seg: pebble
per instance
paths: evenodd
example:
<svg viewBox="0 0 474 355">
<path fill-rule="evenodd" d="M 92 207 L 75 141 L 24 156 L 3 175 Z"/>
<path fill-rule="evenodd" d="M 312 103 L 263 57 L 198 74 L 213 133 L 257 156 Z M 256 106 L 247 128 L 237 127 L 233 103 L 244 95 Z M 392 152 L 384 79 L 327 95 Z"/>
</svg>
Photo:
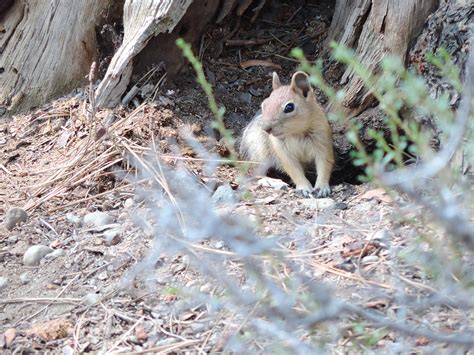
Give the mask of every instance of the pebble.
<svg viewBox="0 0 474 355">
<path fill-rule="evenodd" d="M 187 266 L 191 265 L 190 264 L 190 256 L 188 255 L 184 255 L 182 258 L 182 263 Z"/>
<path fill-rule="evenodd" d="M 96 212 L 89 213 L 84 216 L 84 224 L 91 227 L 103 227 L 103 226 L 111 224 L 113 221 L 113 217 L 108 214 L 104 212 L 98 211 L 94 211 Z"/>
<path fill-rule="evenodd" d="M 98 294 L 94 293 L 88 293 L 83 299 L 83 303 L 89 306 L 91 306 L 99 302 L 100 298 Z"/>
<path fill-rule="evenodd" d="M 115 245 L 121 242 L 122 240 L 121 233 L 121 229 L 115 228 L 111 229 L 109 229 L 104 231 L 103 236 L 105 240 L 105 242 L 108 246 Z"/>
<path fill-rule="evenodd" d="M 267 177 L 263 177 L 257 181 L 257 185 L 259 186 L 272 188 L 276 190 L 288 190 L 289 185 L 285 182 L 280 179 L 278 179 Z"/>
<path fill-rule="evenodd" d="M 12 230 L 15 226 L 26 221 L 28 217 L 27 212 L 20 208 L 12 208 L 6 212 L 3 223 L 8 230 Z"/>
<path fill-rule="evenodd" d="M 381 229 L 374 233 L 374 235 L 370 238 L 370 236 L 367 238 L 374 240 L 387 240 L 389 237 L 390 236 L 388 230 L 386 229 Z"/>
<path fill-rule="evenodd" d="M 49 260 L 53 260 L 59 257 L 65 256 L 66 254 L 65 250 L 61 249 L 57 249 L 52 252 L 46 255 L 45 254 L 45 259 Z"/>
<path fill-rule="evenodd" d="M 200 290 L 201 294 L 202 293 L 210 294 L 211 293 L 213 289 L 213 285 L 209 284 L 205 284 L 201 286 L 199 290 Z"/>
<path fill-rule="evenodd" d="M 193 332 L 198 333 L 205 331 L 207 329 L 207 325 L 203 323 L 198 322 L 194 322 L 190 324 L 190 328 L 191 328 Z"/>
<path fill-rule="evenodd" d="M 231 204 L 236 203 L 240 200 L 239 199 L 236 194 L 232 188 L 229 184 L 226 184 L 219 186 L 213 194 L 212 197 L 212 201 L 216 204 Z"/>
<path fill-rule="evenodd" d="M 8 278 L 4 277 L 0 277 L 0 290 L 3 289 L 7 287 L 9 282 Z"/>
<path fill-rule="evenodd" d="M 213 246 L 214 246 L 215 249 L 223 249 L 225 245 L 226 244 L 222 241 L 216 241 Z"/>
<path fill-rule="evenodd" d="M 8 237 L 7 242 L 10 244 L 15 244 L 18 240 L 18 236 L 15 235 L 13 236 Z"/>
<path fill-rule="evenodd" d="M 168 284 L 173 281 L 173 277 L 171 275 L 167 275 L 165 276 L 160 276 L 155 279 L 158 284 L 164 285 Z"/>
<path fill-rule="evenodd" d="M 44 245 L 34 245 L 30 247 L 29 247 L 27 251 L 25 253 L 23 257 L 23 261 L 24 265 L 29 266 L 35 266 L 39 265 L 40 261 L 44 257 L 48 254 L 52 253 L 53 251 L 54 250 L 49 247 Z"/>
<path fill-rule="evenodd" d="M 134 202 L 133 198 L 130 198 L 126 199 L 124 203 L 124 207 L 125 209 L 129 209 L 133 207 L 135 203 Z"/>
<path fill-rule="evenodd" d="M 67 213 L 65 217 L 65 220 L 69 223 L 74 225 L 77 227 L 81 227 L 83 222 L 81 218 L 81 217 L 78 216 L 72 213 Z"/>
<path fill-rule="evenodd" d="M 375 255 L 370 255 L 363 258 L 362 258 L 361 262 L 364 266 L 365 265 L 377 262 L 379 259 L 379 257 Z"/>
<path fill-rule="evenodd" d="M 72 355 L 74 354 L 74 350 L 71 346 L 67 345 L 62 348 L 62 354 L 65 355 Z"/>
<path fill-rule="evenodd" d="M 250 93 L 244 92 L 246 93 L 241 93 L 239 96 L 240 101 L 247 104 L 251 104 L 252 100 L 252 95 Z"/>
<path fill-rule="evenodd" d="M 102 281 L 103 281 L 109 278 L 107 271 L 102 271 L 104 272 L 99 273 L 97 276 L 98 279 Z"/>
<path fill-rule="evenodd" d="M 23 285 L 24 283 L 24 285 L 29 283 L 30 281 L 30 277 L 28 273 L 29 272 L 25 272 L 20 275 L 20 280 Z"/>
<path fill-rule="evenodd" d="M 325 209 L 330 208 L 335 206 L 335 201 L 331 198 L 321 198 L 317 199 L 301 199 L 299 200 L 301 204 L 302 204 L 306 207 L 314 209 Z"/>
</svg>

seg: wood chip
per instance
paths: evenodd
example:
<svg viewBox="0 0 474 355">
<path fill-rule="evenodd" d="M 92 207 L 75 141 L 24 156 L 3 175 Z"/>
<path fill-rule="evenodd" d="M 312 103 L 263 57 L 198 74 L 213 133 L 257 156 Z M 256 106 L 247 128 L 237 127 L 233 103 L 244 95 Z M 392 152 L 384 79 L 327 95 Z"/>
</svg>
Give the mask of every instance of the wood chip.
<svg viewBox="0 0 474 355">
<path fill-rule="evenodd" d="M 251 60 L 240 62 L 240 66 L 244 69 L 255 66 L 258 66 L 271 67 L 278 70 L 282 69 L 280 65 L 270 62 L 272 61 L 254 59 L 252 60 Z"/>
</svg>

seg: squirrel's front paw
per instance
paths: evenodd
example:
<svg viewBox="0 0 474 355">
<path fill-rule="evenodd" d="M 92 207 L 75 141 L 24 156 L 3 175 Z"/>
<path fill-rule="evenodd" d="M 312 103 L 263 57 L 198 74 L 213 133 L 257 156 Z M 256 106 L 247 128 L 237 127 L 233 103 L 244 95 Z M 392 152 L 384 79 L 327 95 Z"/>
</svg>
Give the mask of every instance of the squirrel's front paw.
<svg viewBox="0 0 474 355">
<path fill-rule="evenodd" d="M 331 193 L 331 189 L 328 183 L 325 185 L 319 187 L 315 187 L 312 192 L 315 195 L 319 198 L 321 198 L 328 197 Z"/>
<path fill-rule="evenodd" d="M 297 184 L 296 189 L 296 193 L 303 196 L 304 197 L 311 197 L 312 191 L 312 190 L 311 186 L 298 186 Z"/>
</svg>

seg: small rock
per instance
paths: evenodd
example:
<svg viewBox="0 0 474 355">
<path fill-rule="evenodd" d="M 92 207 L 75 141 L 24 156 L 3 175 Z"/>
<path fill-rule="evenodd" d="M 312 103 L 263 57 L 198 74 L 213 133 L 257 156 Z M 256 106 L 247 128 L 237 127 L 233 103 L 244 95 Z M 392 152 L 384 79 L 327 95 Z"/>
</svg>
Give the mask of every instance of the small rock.
<svg viewBox="0 0 474 355">
<path fill-rule="evenodd" d="M 276 179 L 268 177 L 263 177 L 257 181 L 257 185 L 259 186 L 272 188 L 276 190 L 288 190 L 289 185 L 285 182 L 279 179 Z"/>
<path fill-rule="evenodd" d="M 335 206 L 335 201 L 331 198 L 321 198 L 317 199 L 299 199 L 300 203 L 307 207 L 314 209 L 325 209 L 330 208 Z"/>
<path fill-rule="evenodd" d="M 0 277 L 0 290 L 3 289 L 7 287 L 9 282 L 8 278 L 4 277 Z"/>
<path fill-rule="evenodd" d="M 83 303 L 89 306 L 91 306 L 99 302 L 100 298 L 98 294 L 94 293 L 88 293 L 83 299 Z"/>
<path fill-rule="evenodd" d="M 379 259 L 379 257 L 375 255 L 370 255 L 363 258 L 362 258 L 361 262 L 364 266 L 365 265 L 377 262 Z"/>
<path fill-rule="evenodd" d="M 20 280 L 22 284 L 28 284 L 30 281 L 30 277 L 28 273 L 29 272 L 25 272 L 20 275 Z"/>
<path fill-rule="evenodd" d="M 121 242 L 122 241 L 121 234 L 121 230 L 116 228 L 112 228 L 114 229 L 109 229 L 104 231 L 103 235 L 106 243 L 108 246 L 115 245 Z"/>
<path fill-rule="evenodd" d="M 225 245 L 226 244 L 222 241 L 216 241 L 214 244 L 214 248 L 219 249 L 223 249 Z"/>
<path fill-rule="evenodd" d="M 182 258 L 182 263 L 187 266 L 191 265 L 190 264 L 190 259 L 189 255 L 184 255 Z"/>
<path fill-rule="evenodd" d="M 195 280 L 191 280 L 187 282 L 185 286 L 186 288 L 190 288 L 197 285 L 198 284 L 198 280 L 194 279 Z"/>
<path fill-rule="evenodd" d="M 158 284 L 164 285 L 169 283 L 173 280 L 172 276 L 168 275 L 164 276 L 160 276 L 155 279 Z"/>
<path fill-rule="evenodd" d="M 45 259 L 49 260 L 53 260 L 59 257 L 65 256 L 66 254 L 65 250 L 61 249 L 57 249 L 52 252 L 46 255 L 45 254 Z"/>
<path fill-rule="evenodd" d="M 213 192 L 212 198 L 213 202 L 217 204 L 230 204 L 237 203 L 239 200 L 236 194 L 232 188 L 229 184 L 225 184 L 223 185 L 218 187 L 214 193 Z"/>
<path fill-rule="evenodd" d="M 199 333 L 205 331 L 207 329 L 207 325 L 203 323 L 198 322 L 194 322 L 189 325 L 194 333 Z"/>
<path fill-rule="evenodd" d="M 62 348 L 62 354 L 65 355 L 72 355 L 74 354 L 74 350 L 71 346 L 67 345 Z"/>
<path fill-rule="evenodd" d="M 11 208 L 5 215 L 3 223 L 8 230 L 12 230 L 15 226 L 26 221 L 28 217 L 27 212 L 20 208 Z"/>
<path fill-rule="evenodd" d="M 49 247 L 44 245 L 34 245 L 30 247 L 29 247 L 27 251 L 25 253 L 23 257 L 23 261 L 24 265 L 29 266 L 35 266 L 39 265 L 40 261 L 44 257 L 48 254 L 52 253 L 53 251 L 54 250 Z"/>
<path fill-rule="evenodd" d="M 124 204 L 124 208 L 129 209 L 133 207 L 135 203 L 134 202 L 133 198 L 129 198 L 125 200 Z"/>
<path fill-rule="evenodd" d="M 201 286 L 199 290 L 200 290 L 201 294 L 202 293 L 210 294 L 211 293 L 213 289 L 213 285 L 209 284 L 205 284 Z"/>
<path fill-rule="evenodd" d="M 335 204 L 334 208 L 337 209 L 342 210 L 346 210 L 348 209 L 348 205 L 346 203 L 342 202 L 339 202 Z"/>
<path fill-rule="evenodd" d="M 65 220 L 69 223 L 74 225 L 77 227 L 81 227 L 82 225 L 82 221 L 81 217 L 78 216 L 72 213 L 68 213 L 67 215 L 66 213 Z"/>
<path fill-rule="evenodd" d="M 84 223 L 89 226 L 92 227 L 103 227 L 103 226 L 111 224 L 113 221 L 113 217 L 104 212 L 96 211 L 95 212 L 89 213 L 84 216 Z"/>
<path fill-rule="evenodd" d="M 10 244 L 15 244 L 18 240 L 18 236 L 15 235 L 13 236 L 8 237 L 7 242 Z"/>
<path fill-rule="evenodd" d="M 98 279 L 102 281 L 103 281 L 109 278 L 107 271 L 102 271 L 104 272 L 99 273 L 97 276 Z"/>
<path fill-rule="evenodd" d="M 251 104 L 252 100 L 252 95 L 250 93 L 246 92 L 245 93 L 241 93 L 239 96 L 239 100 L 242 102 L 247 104 Z"/>
<path fill-rule="evenodd" d="M 374 235 L 369 239 L 374 240 L 379 240 L 377 241 L 383 240 L 387 240 L 389 237 L 389 233 L 387 229 L 381 229 L 374 233 Z"/>
</svg>

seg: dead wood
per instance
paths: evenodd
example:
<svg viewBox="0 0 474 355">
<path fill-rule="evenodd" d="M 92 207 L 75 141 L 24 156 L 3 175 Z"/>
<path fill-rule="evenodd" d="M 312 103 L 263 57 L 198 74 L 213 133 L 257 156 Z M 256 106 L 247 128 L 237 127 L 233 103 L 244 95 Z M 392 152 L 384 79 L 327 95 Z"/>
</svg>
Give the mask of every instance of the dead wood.
<svg viewBox="0 0 474 355">
<path fill-rule="evenodd" d="M 55 96 L 63 94 L 82 84 L 90 67 L 96 56 L 96 40 L 95 27 L 110 1 L 97 1 L 93 0 L 64 2 L 48 2 L 36 0 L 30 1 L 14 1 L 6 13 L 1 14 L 2 20 L 0 35 L 0 71 L 1 75 L 0 96 L 0 115 L 13 113 L 31 108 L 42 103 Z"/>
<path fill-rule="evenodd" d="M 361 0 L 355 1 L 337 0 L 335 14 L 329 32 L 327 41 L 335 40 L 346 46 L 353 48 L 363 64 L 371 71 L 376 72 L 381 59 L 389 53 L 405 58 L 411 42 L 420 31 L 426 19 L 438 6 L 438 0 L 426 0 L 415 2 L 408 0 L 393 2 L 386 0 L 381 1 Z M 375 100 L 363 86 L 363 82 L 355 75 L 351 69 L 347 69 L 339 82 L 345 86 L 346 96 L 344 104 L 349 115 L 354 116 L 375 104 Z"/>
<path fill-rule="evenodd" d="M 121 46 L 113 58 L 103 80 L 97 89 L 96 98 L 98 106 L 106 107 L 118 104 L 121 96 L 125 91 L 130 79 L 133 67 L 131 61 L 147 44 L 150 39 L 160 33 L 167 32 L 171 32 L 185 13 L 192 0 L 185 0 L 179 1 L 169 0 L 163 1 L 151 0 L 136 2 L 130 0 L 125 2 L 124 9 L 124 38 Z"/>
</svg>

